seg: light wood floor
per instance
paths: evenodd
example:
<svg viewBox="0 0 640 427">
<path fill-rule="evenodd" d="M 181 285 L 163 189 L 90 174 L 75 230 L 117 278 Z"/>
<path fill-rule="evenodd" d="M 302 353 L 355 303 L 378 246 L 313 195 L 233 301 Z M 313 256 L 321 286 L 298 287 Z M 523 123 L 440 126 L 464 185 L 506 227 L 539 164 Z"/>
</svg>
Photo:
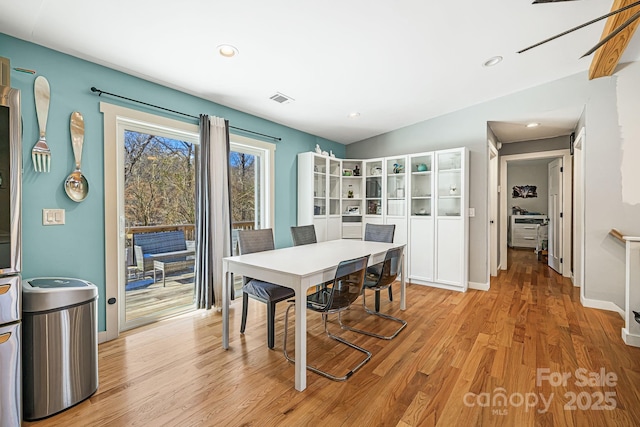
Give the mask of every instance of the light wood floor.
<svg viewBox="0 0 640 427">
<path fill-rule="evenodd" d="M 294 366 L 286 362 L 281 352 L 285 303 L 278 306 L 276 350 L 266 349 L 265 305 L 252 301 L 246 335 L 239 335 L 240 303 L 232 306 L 231 349 L 221 350 L 221 317 L 214 311 L 196 313 L 127 332 L 118 339 L 99 346 L 100 384 L 98 392 L 85 402 L 52 418 L 26 426 L 299 426 L 303 425 L 386 426 L 640 426 L 640 349 L 626 346 L 620 338 L 623 322 L 619 314 L 581 307 L 578 288 L 537 261 L 531 251 L 510 252 L 511 269 L 492 281 L 490 292 L 470 291 L 464 294 L 414 285 L 408 287 L 408 308 L 404 312 L 384 298 L 382 308 L 408 320 L 410 325 L 392 342 L 349 333 L 341 333 L 374 353 L 371 361 L 346 382 L 338 383 L 308 372 L 308 389 L 299 394 L 293 387 Z M 358 355 L 328 343 L 322 334 L 320 316 L 309 312 L 309 360 L 333 370 L 355 362 Z M 608 375 L 609 385 L 581 385 L 581 374 L 602 371 Z M 537 369 L 546 369 L 551 378 L 564 374 L 572 375 L 564 385 L 543 381 L 537 386 Z M 357 307 L 348 315 L 362 326 L 372 326 Z M 289 325 L 289 349 L 293 351 L 293 325 Z"/>
</svg>

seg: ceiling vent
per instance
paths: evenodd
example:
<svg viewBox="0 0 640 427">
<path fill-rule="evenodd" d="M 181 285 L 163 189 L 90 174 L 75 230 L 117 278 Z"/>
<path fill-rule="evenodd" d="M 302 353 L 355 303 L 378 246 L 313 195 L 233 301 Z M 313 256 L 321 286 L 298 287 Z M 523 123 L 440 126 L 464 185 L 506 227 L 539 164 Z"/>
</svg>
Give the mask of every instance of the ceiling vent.
<svg viewBox="0 0 640 427">
<path fill-rule="evenodd" d="M 288 103 L 292 101 L 294 101 L 294 99 L 285 95 L 281 93 L 277 92 L 277 93 L 270 97 L 270 99 L 282 104 Z"/>
</svg>

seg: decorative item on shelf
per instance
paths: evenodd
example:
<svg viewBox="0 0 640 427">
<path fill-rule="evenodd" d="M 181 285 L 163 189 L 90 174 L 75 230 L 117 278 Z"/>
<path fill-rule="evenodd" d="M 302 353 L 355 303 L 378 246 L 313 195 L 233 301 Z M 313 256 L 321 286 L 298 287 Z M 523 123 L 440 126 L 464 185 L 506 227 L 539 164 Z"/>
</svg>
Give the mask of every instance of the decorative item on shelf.
<svg viewBox="0 0 640 427">
<path fill-rule="evenodd" d="M 323 151 L 320 153 L 324 156 L 328 156 L 329 153 L 327 151 Z"/>
<path fill-rule="evenodd" d="M 394 163 L 393 168 L 393 173 L 398 174 L 398 173 L 402 173 L 404 170 L 404 165 L 398 164 L 399 163 Z"/>
<path fill-rule="evenodd" d="M 347 214 L 354 215 L 358 215 L 360 214 L 360 210 L 359 206 L 348 206 L 346 212 Z"/>
<path fill-rule="evenodd" d="M 329 153 L 330 157 L 334 158 L 336 157 L 332 150 L 331 149 Z"/>
<path fill-rule="evenodd" d="M 321 208 L 319 207 L 321 206 L 315 205 L 314 208 L 314 215 L 320 215 Z"/>
<path fill-rule="evenodd" d="M 316 144 L 315 148 L 315 152 L 318 154 L 322 154 L 322 150 L 319 145 L 320 144 Z"/>
<path fill-rule="evenodd" d="M 371 175 L 377 176 L 382 174 L 382 168 L 379 166 L 374 166 L 376 167 L 372 167 L 370 171 Z"/>
<path fill-rule="evenodd" d="M 396 197 L 399 198 L 404 198 L 404 188 L 397 188 L 396 191 Z"/>
<path fill-rule="evenodd" d="M 449 193 L 451 195 L 457 195 L 457 186 L 455 184 L 451 184 L 450 186 Z"/>
<path fill-rule="evenodd" d="M 360 176 L 360 172 L 361 172 L 358 166 L 359 165 L 355 165 L 354 169 L 353 170 L 353 176 Z"/>
<path fill-rule="evenodd" d="M 349 188 L 347 194 L 347 198 L 354 198 L 353 186 L 351 185 L 349 185 Z"/>
<path fill-rule="evenodd" d="M 423 172 L 428 171 L 428 168 L 426 164 L 422 163 L 416 166 L 418 172 Z"/>
<path fill-rule="evenodd" d="M 353 175 L 353 171 L 350 169 L 343 169 L 342 175 L 345 176 L 351 176 Z"/>
</svg>

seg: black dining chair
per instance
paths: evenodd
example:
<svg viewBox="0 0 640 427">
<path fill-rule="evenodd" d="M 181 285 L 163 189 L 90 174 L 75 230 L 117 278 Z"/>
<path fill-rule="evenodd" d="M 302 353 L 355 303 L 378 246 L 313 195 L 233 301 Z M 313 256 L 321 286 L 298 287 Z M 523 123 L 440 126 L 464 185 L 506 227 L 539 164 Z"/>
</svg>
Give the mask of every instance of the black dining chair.
<svg viewBox="0 0 640 427">
<path fill-rule="evenodd" d="M 367 223 L 365 227 L 365 232 L 364 241 L 372 241 L 388 243 L 393 243 L 395 228 L 395 224 L 377 224 Z M 380 274 L 381 264 L 377 264 L 368 268 L 368 273 L 375 274 Z M 375 296 L 375 310 L 379 312 L 380 306 L 380 291 L 376 291 Z M 388 290 L 389 300 L 393 301 L 392 289 L 389 285 Z"/>
<path fill-rule="evenodd" d="M 327 325 L 328 314 L 338 313 L 339 323 L 343 311 L 347 310 L 351 305 L 361 294 L 369 255 L 363 257 L 341 262 L 337 268 L 334 280 L 331 285 L 307 296 L 306 309 L 321 313 L 325 332 L 328 337 L 346 345 L 366 355 L 364 359 L 342 376 L 338 376 L 322 370 L 308 364 L 306 369 L 336 381 L 344 381 L 371 359 L 371 352 L 329 332 Z M 290 357 L 287 351 L 287 337 L 289 310 L 296 305 L 292 300 L 285 314 L 285 332 L 283 350 L 285 358 L 291 362 L 295 362 L 294 358 Z"/>
<path fill-rule="evenodd" d="M 387 336 L 364 330 L 354 328 L 350 326 L 343 324 L 339 317 L 340 326 L 344 329 L 360 333 L 382 339 L 391 340 L 407 325 L 406 321 L 387 314 L 381 313 L 378 310 L 374 311 L 368 308 L 366 304 L 366 290 L 373 290 L 377 292 L 390 287 L 397 277 L 400 272 L 402 263 L 403 247 L 399 247 L 387 251 L 379 273 L 373 274 L 367 272 L 363 287 L 363 307 L 366 312 L 373 315 L 402 324 L 393 334 Z"/>
<path fill-rule="evenodd" d="M 314 225 L 312 223 L 311 225 L 297 226 L 291 226 L 291 233 L 294 246 L 298 246 L 303 245 L 317 243 L 317 239 Z"/>
<path fill-rule="evenodd" d="M 293 243 L 294 246 L 298 246 L 317 243 L 317 240 L 315 231 L 315 227 L 312 223 L 311 225 L 297 226 L 290 226 Z M 321 286 L 325 286 L 333 282 L 328 282 L 316 286 L 316 290 L 319 290 Z"/>
<path fill-rule="evenodd" d="M 245 332 L 249 297 L 255 300 L 265 303 L 267 306 L 267 325 L 268 347 L 273 350 L 275 339 L 275 307 L 278 302 L 294 297 L 295 293 L 293 289 L 244 276 L 243 281 L 242 294 L 243 298 L 241 328 L 240 331 L 243 335 Z M 240 255 L 270 250 L 274 249 L 273 229 L 261 229 L 259 230 L 238 230 L 238 243 Z"/>
</svg>

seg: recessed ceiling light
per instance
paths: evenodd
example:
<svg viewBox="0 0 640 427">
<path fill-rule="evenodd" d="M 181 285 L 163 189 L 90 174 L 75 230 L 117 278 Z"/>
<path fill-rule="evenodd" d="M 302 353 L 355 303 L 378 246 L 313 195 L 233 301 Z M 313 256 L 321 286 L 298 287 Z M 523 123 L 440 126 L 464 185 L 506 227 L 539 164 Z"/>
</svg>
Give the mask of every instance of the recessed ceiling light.
<svg viewBox="0 0 640 427">
<path fill-rule="evenodd" d="M 224 44 L 217 46 L 217 47 L 219 54 L 225 57 L 232 57 L 238 54 L 239 53 L 238 49 L 231 45 Z"/>
<path fill-rule="evenodd" d="M 352 112 L 348 114 L 348 117 L 352 119 L 358 118 L 361 114 L 358 112 Z"/>
<path fill-rule="evenodd" d="M 502 61 L 504 57 L 500 56 L 495 56 L 490 58 L 486 61 L 483 64 L 484 67 L 490 67 L 496 65 Z"/>
<path fill-rule="evenodd" d="M 533 123 L 529 123 L 525 126 L 528 128 L 532 128 L 537 127 L 541 124 L 540 123 L 532 122 Z"/>
</svg>

